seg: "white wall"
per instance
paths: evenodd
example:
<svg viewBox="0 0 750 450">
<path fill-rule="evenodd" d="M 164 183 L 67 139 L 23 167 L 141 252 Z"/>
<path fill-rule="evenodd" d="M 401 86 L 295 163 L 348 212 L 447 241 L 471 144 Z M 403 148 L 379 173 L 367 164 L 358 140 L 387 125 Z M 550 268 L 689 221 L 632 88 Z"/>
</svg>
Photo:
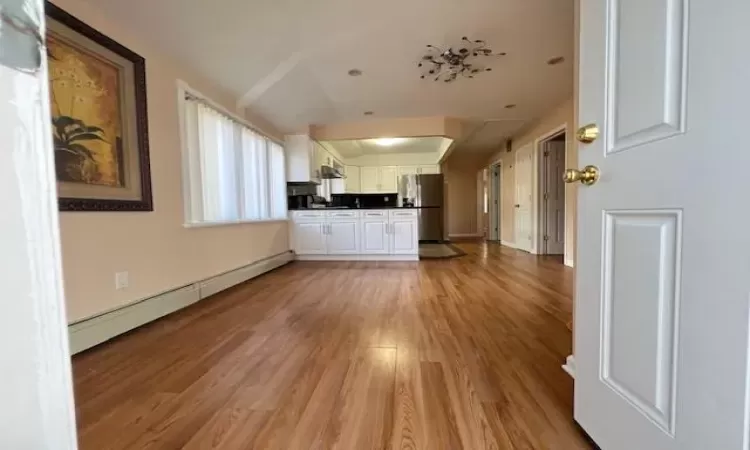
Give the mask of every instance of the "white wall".
<svg viewBox="0 0 750 450">
<path fill-rule="evenodd" d="M 365 155 L 352 158 L 344 158 L 346 165 L 371 166 L 391 165 L 396 166 L 421 165 L 438 165 L 439 157 L 437 153 L 401 153 L 397 154 Z"/>
</svg>

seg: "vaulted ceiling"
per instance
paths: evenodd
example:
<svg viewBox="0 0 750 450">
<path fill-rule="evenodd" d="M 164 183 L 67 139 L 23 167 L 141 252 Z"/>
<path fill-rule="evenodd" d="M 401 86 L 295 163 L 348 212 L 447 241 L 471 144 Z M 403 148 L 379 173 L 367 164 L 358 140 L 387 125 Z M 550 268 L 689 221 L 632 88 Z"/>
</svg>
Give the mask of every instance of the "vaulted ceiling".
<svg viewBox="0 0 750 450">
<path fill-rule="evenodd" d="M 304 130 L 308 125 L 369 120 L 362 114 L 372 110 L 374 118 L 430 116 L 441 115 L 468 119 L 477 122 L 476 137 L 481 145 L 492 140 L 493 144 L 572 95 L 573 27 L 573 0 L 221 0 L 88 0 L 116 19 L 132 27 L 166 52 L 234 94 L 241 103 L 287 132 Z M 462 36 L 485 40 L 490 48 L 508 55 L 491 61 L 492 72 L 481 73 L 474 79 L 462 79 L 450 84 L 421 79 L 417 65 L 427 44 L 445 47 L 459 45 Z M 552 66 L 546 63 L 550 58 L 564 56 L 565 62 Z M 352 77 L 346 73 L 355 67 L 363 72 L 362 76 Z"/>
</svg>

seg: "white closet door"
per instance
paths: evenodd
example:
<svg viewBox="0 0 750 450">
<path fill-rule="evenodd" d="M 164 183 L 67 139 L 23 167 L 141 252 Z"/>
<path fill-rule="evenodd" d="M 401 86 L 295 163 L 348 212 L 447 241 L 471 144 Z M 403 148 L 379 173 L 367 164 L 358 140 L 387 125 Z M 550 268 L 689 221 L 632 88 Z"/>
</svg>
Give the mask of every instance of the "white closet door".
<svg viewBox="0 0 750 450">
<path fill-rule="evenodd" d="M 532 235 L 533 231 L 532 222 L 532 182 L 533 178 L 532 167 L 532 158 L 533 146 L 530 144 L 519 149 L 516 154 L 514 171 L 515 173 L 515 202 L 514 206 L 515 212 L 514 216 L 515 224 L 515 244 L 520 249 L 530 252 L 532 248 Z"/>
</svg>

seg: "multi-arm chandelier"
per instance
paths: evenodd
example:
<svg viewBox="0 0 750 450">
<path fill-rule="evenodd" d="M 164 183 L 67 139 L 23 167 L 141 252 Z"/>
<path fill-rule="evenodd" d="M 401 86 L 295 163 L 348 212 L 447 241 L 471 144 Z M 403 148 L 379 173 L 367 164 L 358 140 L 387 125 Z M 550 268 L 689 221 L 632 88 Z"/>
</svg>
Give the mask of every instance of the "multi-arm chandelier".
<svg viewBox="0 0 750 450">
<path fill-rule="evenodd" d="M 431 78 L 435 81 L 443 81 L 447 83 L 455 81 L 459 75 L 468 78 L 473 78 L 478 73 L 493 70 L 481 64 L 481 60 L 487 57 L 496 57 L 505 56 L 507 53 L 494 53 L 487 46 L 486 42 L 482 40 L 470 40 L 466 37 L 462 37 L 463 46 L 456 51 L 451 47 L 445 50 L 432 45 L 427 45 L 428 53 L 423 56 L 421 62 L 417 64 L 422 70 L 421 79 Z"/>
</svg>

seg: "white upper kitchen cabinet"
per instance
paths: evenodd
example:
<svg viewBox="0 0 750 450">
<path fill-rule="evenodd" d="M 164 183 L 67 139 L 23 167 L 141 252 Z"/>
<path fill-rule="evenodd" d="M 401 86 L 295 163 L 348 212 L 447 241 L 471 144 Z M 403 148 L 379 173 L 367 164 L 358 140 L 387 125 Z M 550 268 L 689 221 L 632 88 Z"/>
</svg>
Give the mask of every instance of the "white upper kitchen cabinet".
<svg viewBox="0 0 750 450">
<path fill-rule="evenodd" d="M 392 166 L 383 166 L 379 168 L 380 183 L 380 187 L 379 192 L 386 193 L 398 193 L 398 167 Z"/>
<path fill-rule="evenodd" d="M 398 168 L 398 177 L 400 178 L 401 176 L 408 175 L 415 175 L 420 173 L 419 169 L 421 168 L 418 166 L 401 166 L 399 167 Z"/>
<path fill-rule="evenodd" d="M 316 183 L 320 183 L 320 167 L 317 163 L 316 143 L 307 135 L 301 135 L 289 135 L 285 136 L 286 173 L 288 182 L 303 182 L 307 183 L 311 182 Z"/>
<path fill-rule="evenodd" d="M 437 165 L 427 165 L 425 166 L 420 166 L 419 169 L 419 173 L 422 174 L 439 174 L 440 172 L 440 167 Z"/>
<path fill-rule="evenodd" d="M 360 169 L 361 193 L 397 193 L 398 189 L 398 167 L 394 166 L 365 166 Z"/>
<path fill-rule="evenodd" d="M 380 175 L 379 177 L 380 167 L 361 167 L 360 172 L 361 193 L 375 193 L 380 192 Z"/>
<path fill-rule="evenodd" d="M 416 210 L 401 211 L 393 210 L 390 213 L 389 225 L 390 243 L 390 253 L 395 255 L 400 254 L 417 254 L 419 250 L 418 247 L 418 219 Z"/>
<path fill-rule="evenodd" d="M 358 193 L 361 191 L 360 176 L 360 167 L 356 166 L 345 166 L 345 191 L 348 193 Z"/>
</svg>

